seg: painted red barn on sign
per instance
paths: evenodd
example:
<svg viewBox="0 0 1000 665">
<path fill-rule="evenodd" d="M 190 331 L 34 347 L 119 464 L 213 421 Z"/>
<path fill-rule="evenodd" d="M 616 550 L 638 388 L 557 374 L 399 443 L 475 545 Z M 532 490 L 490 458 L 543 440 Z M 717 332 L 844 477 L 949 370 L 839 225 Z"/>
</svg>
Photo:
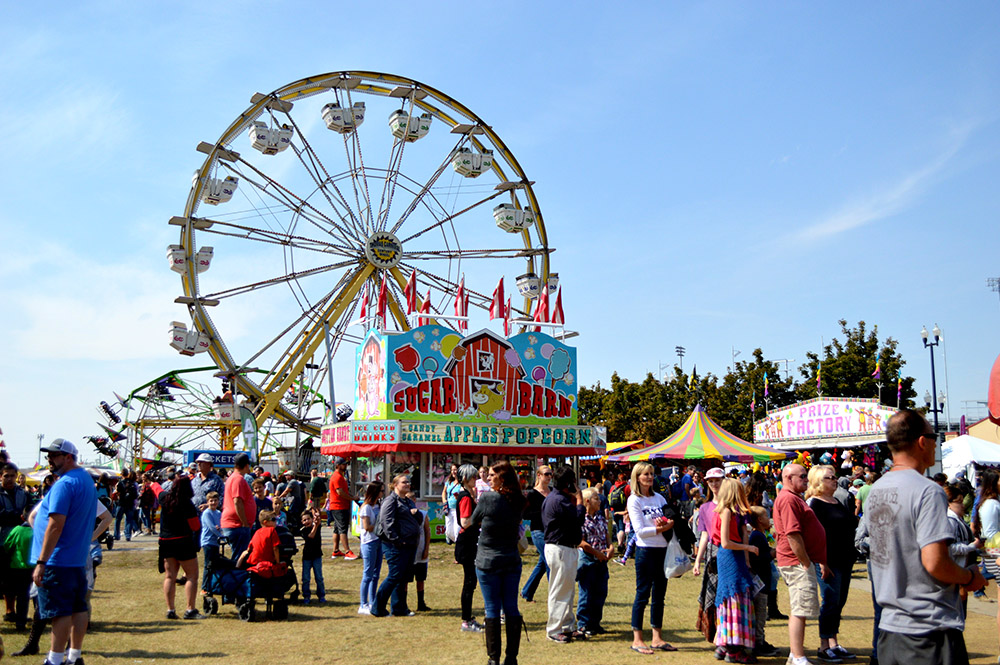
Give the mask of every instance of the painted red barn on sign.
<svg viewBox="0 0 1000 665">
<path fill-rule="evenodd" d="M 512 346 L 503 338 L 487 329 L 462 340 L 459 344 L 467 352 L 458 360 L 455 353 L 444 368 L 444 372 L 455 379 L 458 403 L 468 408 L 478 408 L 483 414 L 488 416 L 499 410 L 514 412 L 517 401 L 516 391 L 511 388 L 517 385 L 517 381 L 526 377 L 522 367 L 511 365 L 506 356 Z"/>
</svg>

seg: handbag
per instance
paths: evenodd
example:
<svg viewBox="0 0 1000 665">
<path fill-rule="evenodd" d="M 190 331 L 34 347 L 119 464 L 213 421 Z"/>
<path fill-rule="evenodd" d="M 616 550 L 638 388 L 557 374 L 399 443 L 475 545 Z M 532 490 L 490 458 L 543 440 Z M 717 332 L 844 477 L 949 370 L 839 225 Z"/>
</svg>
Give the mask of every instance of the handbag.
<svg viewBox="0 0 1000 665">
<path fill-rule="evenodd" d="M 689 556 L 685 553 L 679 543 L 678 538 L 670 538 L 667 546 L 664 564 L 664 573 L 667 578 L 678 578 L 693 567 Z"/>
<path fill-rule="evenodd" d="M 520 554 L 524 554 L 527 550 L 529 543 L 527 537 L 527 530 L 523 521 L 519 526 L 519 538 L 517 543 L 517 547 Z"/>
</svg>

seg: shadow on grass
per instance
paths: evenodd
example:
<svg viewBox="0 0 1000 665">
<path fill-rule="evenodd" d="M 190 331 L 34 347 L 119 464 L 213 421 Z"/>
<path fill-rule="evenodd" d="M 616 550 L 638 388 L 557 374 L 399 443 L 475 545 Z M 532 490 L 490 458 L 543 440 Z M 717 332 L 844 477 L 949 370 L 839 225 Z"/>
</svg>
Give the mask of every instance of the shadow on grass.
<svg viewBox="0 0 1000 665">
<path fill-rule="evenodd" d="M 97 656 L 108 658 L 156 659 L 224 658 L 230 656 L 231 654 L 219 652 L 205 652 L 183 653 L 160 651 L 150 651 L 138 649 L 132 649 L 127 651 L 117 652 L 87 651 Z"/>
<path fill-rule="evenodd" d="M 100 621 L 91 623 L 88 632 L 116 632 L 123 631 L 136 634 L 149 634 L 169 632 L 177 630 L 173 622 L 169 624 L 164 621 L 154 620 L 156 621 L 138 622 L 104 622 Z"/>
</svg>

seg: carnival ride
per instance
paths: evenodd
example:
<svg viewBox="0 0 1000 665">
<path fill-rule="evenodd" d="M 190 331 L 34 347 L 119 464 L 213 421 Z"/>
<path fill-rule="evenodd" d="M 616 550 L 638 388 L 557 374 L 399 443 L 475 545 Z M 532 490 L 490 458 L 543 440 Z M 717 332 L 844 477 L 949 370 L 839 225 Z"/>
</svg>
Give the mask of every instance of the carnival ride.
<svg viewBox="0 0 1000 665">
<path fill-rule="evenodd" d="M 235 400 L 251 409 L 258 429 L 281 427 L 306 435 L 318 435 L 325 419 L 321 394 L 334 391 L 330 371 L 344 342 L 359 343 L 368 328 L 376 326 L 388 332 L 410 330 L 412 309 L 420 309 L 424 318 L 457 330 L 466 328 L 470 308 L 490 309 L 492 283 L 523 260 L 516 282 L 521 301 L 508 314 L 516 326 L 530 321 L 534 301 L 541 303 L 559 282 L 549 263 L 552 252 L 532 182 L 492 127 L 454 98 L 413 79 L 375 72 L 342 71 L 301 79 L 267 94 L 257 94 L 215 142 L 196 146 L 206 157 L 194 176 L 183 214 L 169 220 L 179 231 L 178 243 L 167 248 L 169 267 L 180 275 L 184 294 L 175 300 L 186 307 L 191 322 L 173 322 L 170 344 L 183 355 L 207 353 L 218 366 L 211 371 L 228 381 Z M 241 428 L 239 422 L 193 431 L 187 440 L 210 437 L 222 445 Z M 199 393 L 187 407 L 202 421 L 210 421 L 206 394 Z M 140 402 L 147 412 L 178 408 L 160 396 L 148 395 Z M 150 428 L 133 427 L 133 456 L 141 456 Z M 288 400 L 289 390 L 314 398 Z"/>
</svg>

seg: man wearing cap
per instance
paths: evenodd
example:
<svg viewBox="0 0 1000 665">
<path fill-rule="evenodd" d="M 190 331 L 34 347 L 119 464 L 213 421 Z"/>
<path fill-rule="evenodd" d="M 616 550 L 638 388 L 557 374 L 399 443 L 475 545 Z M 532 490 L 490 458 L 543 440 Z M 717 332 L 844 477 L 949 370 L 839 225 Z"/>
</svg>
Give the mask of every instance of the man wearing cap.
<svg viewBox="0 0 1000 665">
<path fill-rule="evenodd" d="M 42 619 L 52 620 L 51 648 L 44 665 L 62 665 L 67 640 L 69 644 L 67 663 L 83 662 L 80 655 L 88 621 L 86 560 L 89 555 L 97 501 L 95 485 L 89 474 L 77 464 L 78 450 L 73 443 L 60 438 L 41 449 L 47 454 L 50 469 L 59 479 L 41 501 L 34 522 L 30 562 L 35 563 L 33 580 L 38 589 L 39 612 Z"/>
<path fill-rule="evenodd" d="M 317 469 L 311 469 L 311 478 L 309 487 L 310 501 L 309 509 L 314 509 L 318 511 L 325 510 L 327 491 L 327 482 L 325 478 L 320 477 Z"/>
<path fill-rule="evenodd" d="M 206 509 L 208 505 L 207 494 L 213 491 L 219 494 L 220 505 L 223 505 L 226 485 L 214 470 L 214 462 L 212 456 L 208 453 L 201 453 L 196 457 L 195 462 L 199 471 L 192 479 L 193 496 L 192 501 L 199 511 Z"/>
<path fill-rule="evenodd" d="M 329 504 L 334 524 L 334 550 L 330 558 L 343 557 L 347 560 L 353 560 L 358 558 L 350 549 L 348 539 L 348 531 L 351 520 L 351 504 L 355 499 L 350 492 L 348 483 L 345 474 L 347 462 L 342 456 L 334 459 L 335 470 L 331 476 L 329 484 L 330 493 Z M 343 550 L 341 550 L 341 540 L 343 544 Z"/>
<path fill-rule="evenodd" d="M 256 512 L 256 506 L 252 492 L 244 477 L 250 470 L 249 456 L 245 453 L 238 453 L 234 459 L 234 472 L 227 478 L 224 488 L 225 493 L 220 524 L 223 534 L 229 541 L 232 551 L 232 557 L 235 561 L 242 552 L 246 550 L 251 538 L 251 528 Z"/>
</svg>

